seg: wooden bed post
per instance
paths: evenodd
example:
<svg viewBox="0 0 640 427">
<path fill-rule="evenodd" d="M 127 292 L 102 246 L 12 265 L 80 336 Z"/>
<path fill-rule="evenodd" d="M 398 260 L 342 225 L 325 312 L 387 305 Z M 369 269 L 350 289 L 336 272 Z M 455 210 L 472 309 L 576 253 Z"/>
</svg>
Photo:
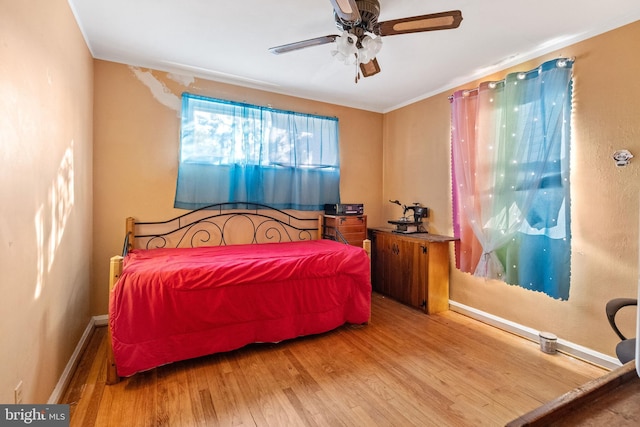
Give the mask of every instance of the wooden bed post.
<svg viewBox="0 0 640 427">
<path fill-rule="evenodd" d="M 370 274 L 369 276 L 371 282 L 371 277 L 373 273 L 372 269 L 371 258 L 371 240 L 367 238 L 366 237 L 363 241 L 363 248 L 367 254 L 369 261 Z M 367 323 L 371 323 L 371 310 L 369 313 L 369 320 Z"/>
<path fill-rule="evenodd" d="M 323 216 L 321 213 L 318 218 L 318 240 L 324 239 L 323 238 L 324 230 L 324 223 Z"/>
<path fill-rule="evenodd" d="M 108 384 L 116 384 L 120 379 L 117 373 L 113 352 L 111 330 L 109 326 L 108 333 L 107 353 L 106 382 Z M 111 298 L 111 292 L 122 272 L 123 262 L 123 256 L 113 256 L 110 260 L 109 294 Z"/>
<path fill-rule="evenodd" d="M 130 250 L 134 249 L 135 231 L 135 218 L 131 217 L 127 217 L 126 220 L 126 225 L 125 227 L 126 231 L 126 235 L 128 239 L 128 243 L 127 252 Z"/>
<path fill-rule="evenodd" d="M 363 248 L 366 252 L 369 258 L 370 261 L 371 259 L 371 240 L 367 239 L 364 239 L 363 242 Z"/>
</svg>

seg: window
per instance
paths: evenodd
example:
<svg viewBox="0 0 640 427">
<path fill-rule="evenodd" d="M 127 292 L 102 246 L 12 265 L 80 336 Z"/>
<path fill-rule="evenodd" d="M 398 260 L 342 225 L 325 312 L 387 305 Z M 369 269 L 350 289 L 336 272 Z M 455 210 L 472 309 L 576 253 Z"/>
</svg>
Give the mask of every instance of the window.
<svg viewBox="0 0 640 427">
<path fill-rule="evenodd" d="M 570 276 L 570 204 L 569 171 L 570 125 L 572 89 L 572 61 L 566 58 L 546 62 L 537 69 L 522 73 L 509 74 L 503 81 L 482 83 L 476 90 L 456 92 L 452 97 L 452 166 L 454 231 L 460 239 L 456 249 L 456 264 L 461 270 L 478 276 L 496 279 L 544 293 L 555 298 L 568 299 Z"/>
<path fill-rule="evenodd" d="M 189 209 L 199 208 L 213 203 L 234 202 L 250 202 L 266 204 L 280 209 L 322 210 L 325 203 L 339 203 L 339 176 L 338 119 L 298 113 L 203 97 L 183 93 L 180 154 L 175 207 Z"/>
</svg>

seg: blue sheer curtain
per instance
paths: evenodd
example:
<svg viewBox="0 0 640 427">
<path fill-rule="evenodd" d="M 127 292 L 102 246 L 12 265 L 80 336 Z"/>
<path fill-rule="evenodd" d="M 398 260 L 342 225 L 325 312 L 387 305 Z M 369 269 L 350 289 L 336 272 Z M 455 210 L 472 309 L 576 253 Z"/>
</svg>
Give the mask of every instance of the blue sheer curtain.
<svg viewBox="0 0 640 427">
<path fill-rule="evenodd" d="M 455 234 L 460 237 L 457 261 L 461 269 L 477 276 L 495 279 L 545 293 L 555 298 L 568 299 L 570 279 L 570 195 L 569 176 L 570 122 L 572 95 L 572 59 L 559 59 L 546 62 L 534 70 L 510 74 L 500 82 L 483 82 L 477 89 L 457 92 L 452 96 L 452 158 Z"/>
<path fill-rule="evenodd" d="M 280 209 L 323 210 L 324 204 L 340 202 L 339 187 L 340 177 L 338 139 L 338 118 L 310 115 L 215 99 L 184 93 L 182 103 L 182 114 L 180 156 L 175 202 L 175 208 L 196 209 L 213 203 L 234 202 L 252 202 L 266 204 Z"/>
</svg>

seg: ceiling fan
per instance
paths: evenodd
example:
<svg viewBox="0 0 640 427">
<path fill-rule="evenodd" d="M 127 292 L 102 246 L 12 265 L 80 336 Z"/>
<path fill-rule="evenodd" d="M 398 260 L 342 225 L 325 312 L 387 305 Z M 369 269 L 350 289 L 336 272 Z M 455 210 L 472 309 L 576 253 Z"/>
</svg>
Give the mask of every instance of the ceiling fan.
<svg viewBox="0 0 640 427">
<path fill-rule="evenodd" d="M 380 7 L 379 0 L 330 0 L 333 6 L 335 19 L 337 27 L 343 31 L 342 35 L 328 35 L 274 47 L 268 50 L 275 54 L 281 54 L 309 47 L 333 43 L 337 43 L 337 48 L 333 53 L 338 56 L 347 63 L 355 62 L 365 78 L 381 72 L 376 56 L 381 46 L 380 37 L 402 34 L 458 28 L 463 18 L 460 10 L 429 14 L 378 22 Z M 356 83 L 359 79 L 359 73 L 356 71 Z"/>
</svg>

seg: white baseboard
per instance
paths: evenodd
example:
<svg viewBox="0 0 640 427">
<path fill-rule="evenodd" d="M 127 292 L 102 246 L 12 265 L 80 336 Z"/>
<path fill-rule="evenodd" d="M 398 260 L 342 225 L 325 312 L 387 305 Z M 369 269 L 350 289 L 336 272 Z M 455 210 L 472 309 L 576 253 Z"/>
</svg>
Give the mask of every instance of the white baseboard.
<svg viewBox="0 0 640 427">
<path fill-rule="evenodd" d="M 498 328 L 536 342 L 540 341 L 539 335 L 540 331 L 521 325 L 451 300 L 449 302 L 451 310 Z M 610 370 L 620 367 L 621 363 L 615 358 L 568 341 L 558 338 L 557 343 L 557 349 L 558 351 Z"/>
<path fill-rule="evenodd" d="M 47 404 L 57 404 L 63 396 L 63 394 L 67 387 L 79 362 L 82 352 L 85 347 L 93 329 L 97 326 L 105 326 L 108 322 L 108 315 L 102 315 L 100 316 L 95 316 L 91 318 L 66 366 L 53 391 L 48 400 Z"/>
<path fill-rule="evenodd" d="M 93 317 L 94 325 L 94 326 L 98 327 L 99 326 L 107 326 L 108 322 L 108 315 L 104 314 L 106 315 L 95 316 Z"/>
</svg>

